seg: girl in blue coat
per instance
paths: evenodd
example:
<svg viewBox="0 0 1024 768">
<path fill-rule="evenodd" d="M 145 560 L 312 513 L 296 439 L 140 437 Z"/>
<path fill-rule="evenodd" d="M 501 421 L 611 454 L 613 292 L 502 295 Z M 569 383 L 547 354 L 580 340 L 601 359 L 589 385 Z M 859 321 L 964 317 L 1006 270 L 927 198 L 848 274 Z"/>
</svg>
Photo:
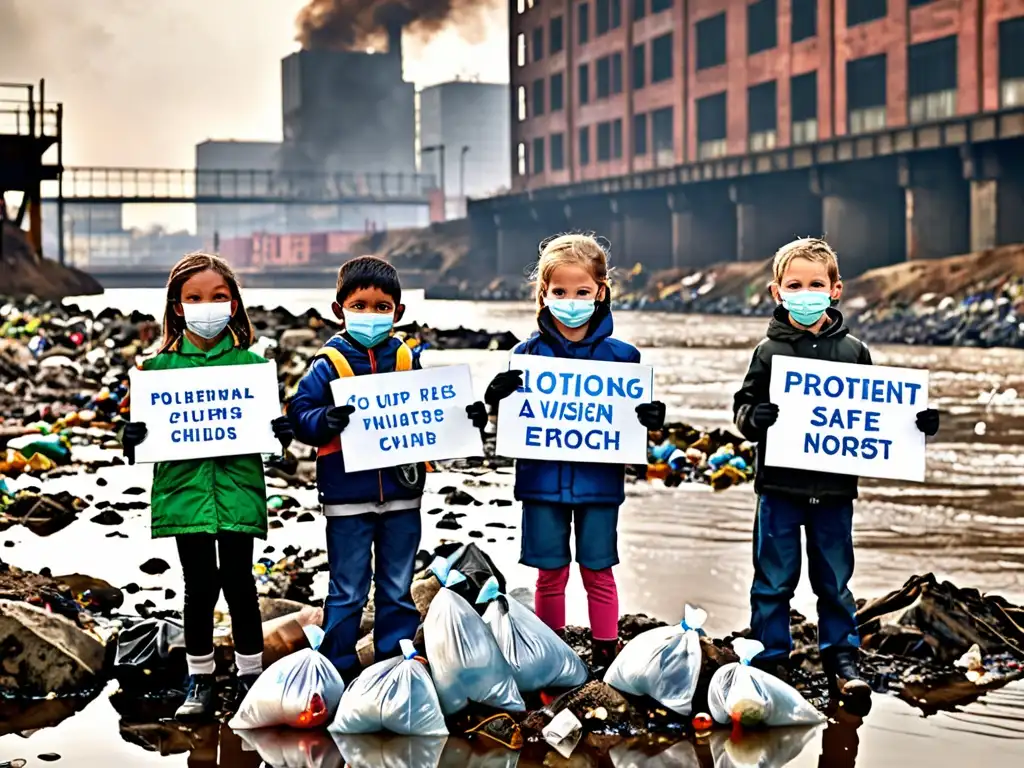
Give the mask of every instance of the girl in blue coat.
<svg viewBox="0 0 1024 768">
<path fill-rule="evenodd" d="M 571 528 L 575 523 L 576 557 L 587 593 L 594 651 L 593 667 L 604 668 L 616 657 L 618 637 L 618 596 L 612 569 L 619 561 L 617 549 L 617 511 L 625 498 L 623 465 L 521 460 L 517 461 L 515 497 L 523 503 L 521 563 L 539 570 L 536 592 L 536 614 L 559 634 L 565 628 L 565 589 L 569 578 Z M 538 306 L 538 331 L 515 348 L 512 353 L 623 363 L 640 363 L 640 352 L 628 343 L 612 338 L 613 324 L 606 252 L 592 235 L 568 234 L 553 238 L 544 245 L 534 276 Z M 488 387 L 485 399 L 492 408 L 523 385 L 522 371 L 511 370 L 498 375 Z M 637 407 L 638 420 L 650 431 L 663 428 L 666 407 L 654 401 Z"/>
</svg>

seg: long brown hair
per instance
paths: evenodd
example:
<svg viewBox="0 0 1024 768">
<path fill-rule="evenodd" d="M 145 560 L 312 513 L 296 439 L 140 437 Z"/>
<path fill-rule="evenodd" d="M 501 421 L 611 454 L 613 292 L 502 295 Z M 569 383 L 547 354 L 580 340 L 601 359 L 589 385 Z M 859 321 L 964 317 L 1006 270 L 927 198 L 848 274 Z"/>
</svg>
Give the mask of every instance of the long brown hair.
<svg viewBox="0 0 1024 768">
<path fill-rule="evenodd" d="M 254 331 L 240 294 L 239 284 L 236 276 L 228 264 L 220 257 L 202 252 L 195 252 L 186 255 L 173 267 L 168 278 L 163 326 L 163 337 L 160 353 L 166 352 L 183 336 L 186 326 L 184 318 L 175 311 L 175 306 L 181 303 L 181 294 L 184 284 L 193 276 L 207 270 L 212 270 L 220 274 L 228 285 L 232 298 L 238 305 L 227 326 L 238 340 L 238 346 L 244 349 L 250 347 L 253 342 Z"/>
</svg>

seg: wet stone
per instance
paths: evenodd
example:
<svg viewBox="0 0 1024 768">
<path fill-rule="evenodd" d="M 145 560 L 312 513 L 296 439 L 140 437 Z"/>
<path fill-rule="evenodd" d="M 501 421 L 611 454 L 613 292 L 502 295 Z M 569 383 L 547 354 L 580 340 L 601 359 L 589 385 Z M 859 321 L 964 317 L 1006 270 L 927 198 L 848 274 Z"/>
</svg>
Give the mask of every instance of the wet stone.
<svg viewBox="0 0 1024 768">
<path fill-rule="evenodd" d="M 122 524 L 124 521 L 123 517 L 115 511 L 108 509 L 91 518 L 91 522 L 101 525 L 109 526 Z"/>
<path fill-rule="evenodd" d="M 485 527 L 489 528 L 493 528 L 504 529 L 508 527 L 506 524 L 498 522 L 485 523 Z"/>
<path fill-rule="evenodd" d="M 160 575 L 170 569 L 169 563 L 159 558 L 151 558 L 140 566 L 140 570 L 148 575 Z"/>
<path fill-rule="evenodd" d="M 135 487 L 131 487 L 123 492 L 123 495 L 132 496 L 140 496 L 145 494 L 145 490 L 143 488 Z"/>
<path fill-rule="evenodd" d="M 296 518 L 296 523 L 314 522 L 316 518 L 313 513 L 309 512 L 304 512 Z"/>
<path fill-rule="evenodd" d="M 283 528 L 283 523 L 279 520 L 271 520 L 268 525 L 268 529 L 274 530 Z"/>
<path fill-rule="evenodd" d="M 13 548 L 16 544 L 12 541 L 8 540 L 4 542 L 4 546 L 8 548 Z"/>
<path fill-rule="evenodd" d="M 141 587 L 136 583 L 132 582 L 122 588 L 122 591 L 128 594 L 136 594 L 141 591 Z"/>
<path fill-rule="evenodd" d="M 435 515 L 440 514 L 444 511 L 443 510 L 442 508 L 436 508 L 434 509 L 430 510 L 426 513 L 431 516 Z"/>
<path fill-rule="evenodd" d="M 106 534 L 106 538 L 121 538 L 125 539 L 129 538 L 128 535 L 118 531 L 116 531 Z"/>
<path fill-rule="evenodd" d="M 489 503 L 493 506 L 504 507 L 508 507 L 513 505 L 512 501 L 508 499 L 492 499 Z"/>
<path fill-rule="evenodd" d="M 481 503 L 464 491 L 460 490 L 453 490 L 445 496 L 445 503 L 449 505 L 471 505 L 481 506 Z"/>
<path fill-rule="evenodd" d="M 477 531 L 470 531 L 468 534 L 469 537 L 478 539 L 484 537 L 484 533 Z"/>
<path fill-rule="evenodd" d="M 96 485 L 100 487 L 104 487 L 108 485 L 108 481 L 104 478 L 101 477 L 96 479 Z"/>
<path fill-rule="evenodd" d="M 46 753 L 36 756 L 41 760 L 47 762 L 53 762 L 57 761 L 61 759 L 61 755 L 54 753 Z"/>
<path fill-rule="evenodd" d="M 164 595 L 165 599 L 170 600 L 174 599 L 176 596 L 175 590 L 169 588 L 165 590 Z"/>
</svg>

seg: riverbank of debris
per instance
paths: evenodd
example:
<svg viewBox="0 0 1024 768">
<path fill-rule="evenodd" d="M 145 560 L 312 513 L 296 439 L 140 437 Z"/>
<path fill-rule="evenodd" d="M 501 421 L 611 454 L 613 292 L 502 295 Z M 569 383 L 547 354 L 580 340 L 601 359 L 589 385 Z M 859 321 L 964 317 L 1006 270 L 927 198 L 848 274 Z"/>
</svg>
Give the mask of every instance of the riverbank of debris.
<svg viewBox="0 0 1024 768">
<path fill-rule="evenodd" d="M 25 232 L 9 221 L 0 218 L 0 267 L 3 273 L 2 283 L 3 294 L 20 299 L 33 296 L 56 300 L 69 296 L 99 295 L 104 291 L 99 283 L 89 275 L 74 268 L 62 265 L 54 258 L 41 258 L 32 247 Z"/>
</svg>

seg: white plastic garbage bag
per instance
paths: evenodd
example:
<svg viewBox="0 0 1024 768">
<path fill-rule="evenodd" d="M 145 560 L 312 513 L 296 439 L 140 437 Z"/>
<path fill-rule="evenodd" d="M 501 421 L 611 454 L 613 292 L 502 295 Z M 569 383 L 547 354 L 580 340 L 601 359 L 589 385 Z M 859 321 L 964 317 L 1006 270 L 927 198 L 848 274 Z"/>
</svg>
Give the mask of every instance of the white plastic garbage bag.
<svg viewBox="0 0 1024 768">
<path fill-rule="evenodd" d="M 682 624 L 648 630 L 627 643 L 605 674 L 604 682 L 623 693 L 635 695 L 647 695 L 681 716 L 691 715 L 692 701 L 697 686 L 702 660 L 699 630 L 707 619 L 706 611 L 686 605 Z"/>
<path fill-rule="evenodd" d="M 720 724 L 735 722 L 747 727 L 762 725 L 770 726 L 814 725 L 825 721 L 825 717 L 811 706 L 795 689 L 771 674 L 750 666 L 750 660 L 765 649 L 759 641 L 740 638 L 733 641 L 733 648 L 740 657 L 740 662 L 725 665 L 716 671 L 711 680 L 708 695 L 710 714 Z"/>
<path fill-rule="evenodd" d="M 713 733 L 711 737 L 711 749 L 715 768 L 781 768 L 794 760 L 815 737 L 822 727 L 818 725 L 753 731 L 743 731 L 738 734 L 720 731 Z"/>
<path fill-rule="evenodd" d="M 256 751 L 266 764 L 275 768 L 342 768 L 343 764 L 342 758 L 329 734 L 321 730 L 296 730 L 284 728 L 266 728 L 238 731 L 244 751 Z"/>
<path fill-rule="evenodd" d="M 497 580 L 492 577 L 484 585 L 477 600 L 478 605 L 489 603 L 483 617 L 511 669 L 520 692 L 538 691 L 548 688 L 574 688 L 584 684 L 588 677 L 588 670 L 577 654 L 533 612 L 515 600 L 499 593 Z"/>
<path fill-rule="evenodd" d="M 345 735 L 331 733 L 346 766 L 350 768 L 438 768 L 448 737 L 422 737 L 369 734 L 357 735 Z"/>
<path fill-rule="evenodd" d="M 417 659 L 416 651 L 411 641 L 403 640 L 401 644 L 403 657 L 382 661 L 366 669 L 346 690 L 339 706 L 337 716 L 330 728 L 334 734 L 363 734 L 384 731 L 407 736 L 447 736 L 448 732 L 433 681 L 423 662 Z"/>
<path fill-rule="evenodd" d="M 228 724 L 234 730 L 282 726 L 314 728 L 327 724 L 335 713 L 344 690 L 344 683 L 334 665 L 317 650 L 323 638 L 323 631 L 317 627 L 303 627 L 312 646 L 296 652 L 276 662 L 264 671 L 242 701 L 237 713 Z"/>
<path fill-rule="evenodd" d="M 516 684 L 513 673 L 486 624 L 469 603 L 450 589 L 445 587 L 433 600 L 424 623 L 424 632 L 427 656 L 440 703 L 445 715 L 452 715 L 462 710 L 471 701 L 509 711 L 525 711 L 525 704 Z M 448 587 L 464 580 L 460 573 L 453 570 L 437 574 L 444 585 Z"/>
</svg>

